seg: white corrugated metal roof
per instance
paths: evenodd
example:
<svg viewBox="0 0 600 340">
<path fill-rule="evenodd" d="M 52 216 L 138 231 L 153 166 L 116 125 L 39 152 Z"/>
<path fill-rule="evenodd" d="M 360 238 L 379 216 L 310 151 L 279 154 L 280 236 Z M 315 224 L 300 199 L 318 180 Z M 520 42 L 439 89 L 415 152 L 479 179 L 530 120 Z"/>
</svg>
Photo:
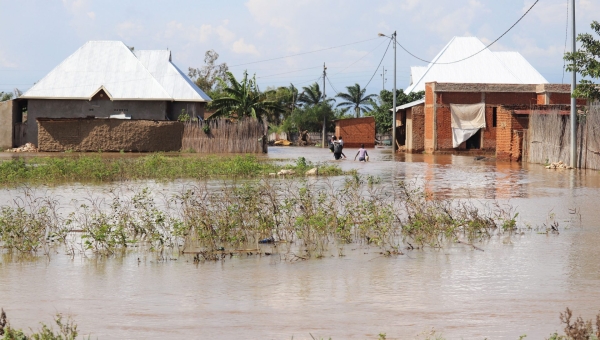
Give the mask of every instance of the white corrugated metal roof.
<svg viewBox="0 0 600 340">
<path fill-rule="evenodd" d="M 411 72 L 410 85 L 411 85 L 416 81 L 417 81 L 423 76 L 427 69 L 427 66 L 415 66 L 411 67 Z"/>
<path fill-rule="evenodd" d="M 493 52 L 488 49 L 484 49 L 485 45 L 476 37 L 454 37 L 432 61 L 421 75 L 422 70 L 417 68 L 411 68 L 411 72 L 416 71 L 417 75 L 411 75 L 412 82 L 405 91 L 405 93 L 424 91 L 426 82 L 469 83 L 512 84 L 534 84 L 549 83 L 542 75 L 517 52 Z M 456 61 L 478 52 L 482 52 L 463 61 L 451 64 L 442 64 L 444 63 Z"/>
<path fill-rule="evenodd" d="M 209 97 L 192 83 L 190 79 L 171 63 L 170 51 L 139 51 L 140 60 L 124 43 L 117 41 L 89 41 L 67 58 L 21 97 L 25 99 L 90 99 L 101 87 L 109 93 L 112 100 L 171 100 L 203 102 L 210 101 Z"/>
<path fill-rule="evenodd" d="M 88 99 L 102 86 L 110 92 L 113 100 L 133 99 L 142 100 L 172 100 L 169 95 L 129 49 L 126 45 L 119 41 L 89 41 L 67 58 L 24 94 L 21 98 L 43 98 Z"/>
<path fill-rule="evenodd" d="M 418 100 L 405 104 L 396 107 L 396 111 L 406 109 L 420 104 L 424 104 L 425 103 L 425 99 L 423 98 Z M 393 112 L 393 109 L 389 109 L 389 111 Z"/>
<path fill-rule="evenodd" d="M 186 101 L 203 102 L 212 100 L 180 70 L 171 62 L 171 53 L 167 50 L 142 50 L 134 52 L 140 61 L 150 72 L 175 101 Z"/>
</svg>

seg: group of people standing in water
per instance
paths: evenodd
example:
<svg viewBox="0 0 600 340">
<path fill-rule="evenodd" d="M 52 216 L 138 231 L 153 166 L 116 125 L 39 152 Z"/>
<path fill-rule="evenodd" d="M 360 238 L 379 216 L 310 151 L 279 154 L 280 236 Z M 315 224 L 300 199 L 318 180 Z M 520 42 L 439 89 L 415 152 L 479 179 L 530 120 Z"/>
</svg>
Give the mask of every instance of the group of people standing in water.
<svg viewBox="0 0 600 340">
<path fill-rule="evenodd" d="M 335 160 L 338 160 L 342 158 L 347 158 L 343 152 L 344 142 L 341 135 L 338 140 L 337 136 L 333 136 L 329 142 L 329 148 L 334 155 Z M 358 161 L 364 161 L 364 162 L 368 161 L 368 155 L 367 151 L 364 147 L 364 144 L 361 144 L 361 148 L 360 148 L 355 156 L 354 161 L 358 157 Z"/>
</svg>

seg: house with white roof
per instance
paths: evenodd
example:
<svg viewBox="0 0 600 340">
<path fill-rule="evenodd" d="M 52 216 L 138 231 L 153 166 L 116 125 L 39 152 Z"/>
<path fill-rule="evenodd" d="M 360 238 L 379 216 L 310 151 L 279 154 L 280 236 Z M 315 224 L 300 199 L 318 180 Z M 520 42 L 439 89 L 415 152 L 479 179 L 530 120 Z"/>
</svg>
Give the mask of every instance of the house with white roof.
<svg viewBox="0 0 600 340">
<path fill-rule="evenodd" d="M 397 107 L 397 136 L 405 137 L 397 142 L 406 147 L 407 152 L 452 152 L 468 150 L 483 152 L 495 152 L 497 145 L 497 135 L 503 127 L 498 116 L 498 108 L 502 106 L 518 105 L 523 106 L 557 104 L 568 104 L 570 100 L 570 86 L 565 84 L 550 84 L 519 52 L 492 52 L 477 37 L 454 37 L 435 57 L 427 66 L 411 67 L 410 85 L 406 88 L 405 93 L 424 91 L 425 95 L 423 99 Z M 528 116 L 520 117 L 522 127 L 527 126 Z"/>
<path fill-rule="evenodd" d="M 203 117 L 205 106 L 211 99 L 199 88 L 176 66 L 172 63 L 171 52 L 167 50 L 133 51 L 121 41 L 89 41 L 81 47 L 57 66 L 19 98 L 20 105 L 26 107 L 27 119 L 24 138 L 20 142 L 31 142 L 37 145 L 37 118 L 107 118 L 114 116 L 132 119 L 165 120 L 176 120 L 183 111 L 192 117 Z"/>
</svg>

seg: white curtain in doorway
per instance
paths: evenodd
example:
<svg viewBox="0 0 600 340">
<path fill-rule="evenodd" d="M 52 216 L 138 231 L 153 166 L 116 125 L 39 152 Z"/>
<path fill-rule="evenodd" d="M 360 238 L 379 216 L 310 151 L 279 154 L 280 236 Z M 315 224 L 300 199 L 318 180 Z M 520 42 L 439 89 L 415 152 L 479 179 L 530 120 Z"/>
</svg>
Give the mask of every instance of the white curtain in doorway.
<svg viewBox="0 0 600 340">
<path fill-rule="evenodd" d="M 477 104 L 450 104 L 451 112 L 451 121 L 453 144 L 453 148 L 457 148 L 462 143 L 477 133 L 478 130 L 486 127 L 485 114 L 485 103 L 479 103 Z"/>
</svg>

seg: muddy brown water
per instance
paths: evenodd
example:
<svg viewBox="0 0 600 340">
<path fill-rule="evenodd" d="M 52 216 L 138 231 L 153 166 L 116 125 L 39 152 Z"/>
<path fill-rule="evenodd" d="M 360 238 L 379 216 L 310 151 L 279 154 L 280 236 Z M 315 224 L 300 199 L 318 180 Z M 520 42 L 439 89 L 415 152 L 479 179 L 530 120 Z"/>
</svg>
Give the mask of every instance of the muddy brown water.
<svg viewBox="0 0 600 340">
<path fill-rule="evenodd" d="M 538 227 L 554 219 L 560 224 L 560 235 L 531 232 L 511 237 L 499 237 L 477 244 L 484 252 L 459 244 L 450 245 L 442 250 L 408 251 L 405 256 L 381 257 L 377 248 L 351 245 L 344 250 L 345 255 L 287 263 L 278 256 L 246 256 L 194 265 L 191 257 L 180 257 L 175 261 L 157 262 L 152 255 L 134 253 L 122 258 L 101 259 L 56 255 L 18 261 L 5 256 L 0 259 L 0 304 L 7 312 L 12 325 L 21 328 L 37 328 L 39 321 L 50 322 L 53 314 L 59 312 L 72 315 L 82 332 L 101 339 L 125 338 L 274 339 L 311 339 L 310 333 L 316 338 L 349 339 L 376 339 L 379 333 L 386 333 L 388 338 L 408 339 L 422 338 L 433 328 L 448 339 L 515 339 L 526 333 L 530 339 L 540 339 L 562 329 L 558 317 L 567 305 L 578 314 L 590 319 L 600 308 L 600 175 L 595 171 L 548 171 L 540 165 L 503 163 L 466 156 L 392 155 L 389 150 L 371 150 L 371 162 L 365 164 L 346 160 L 336 162 L 344 169 L 357 168 L 360 174 L 379 176 L 385 186 L 401 178 L 422 183 L 432 192 L 448 197 L 488 202 L 492 199 L 510 203 L 519 213 L 519 224 Z M 92 186 L 73 184 L 35 190 L 57 196 L 62 203 L 123 184 Z M 295 159 L 302 156 L 313 162 L 334 162 L 328 149 L 272 148 L 266 157 Z M 148 186 L 164 193 L 174 192 L 189 183 L 184 180 L 167 183 L 145 182 L 126 185 Z M 20 198 L 24 191 L 19 188 L 0 190 L 0 203 Z M 348 149 L 344 151 L 350 160 L 357 150 Z"/>
</svg>

